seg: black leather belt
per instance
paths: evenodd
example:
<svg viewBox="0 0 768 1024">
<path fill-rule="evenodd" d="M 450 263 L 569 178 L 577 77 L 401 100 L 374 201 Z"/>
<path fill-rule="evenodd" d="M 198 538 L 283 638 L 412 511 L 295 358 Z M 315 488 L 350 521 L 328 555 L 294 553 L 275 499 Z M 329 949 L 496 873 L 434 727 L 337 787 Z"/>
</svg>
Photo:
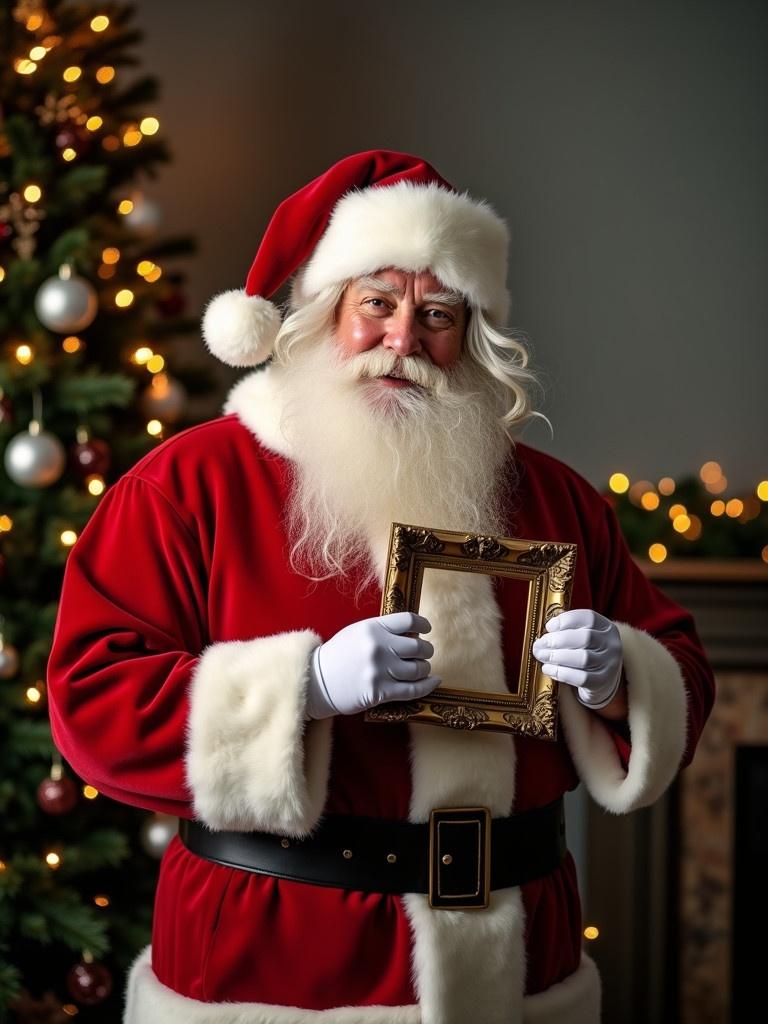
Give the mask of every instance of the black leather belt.
<svg viewBox="0 0 768 1024">
<path fill-rule="evenodd" d="M 181 819 L 179 828 L 181 840 L 192 853 L 222 865 L 317 885 L 384 893 L 429 893 L 431 907 L 449 909 L 483 908 L 489 904 L 489 890 L 518 886 L 553 871 L 561 863 L 566 851 L 563 798 L 559 798 L 551 804 L 508 817 L 492 819 L 487 808 L 444 808 L 433 810 L 429 824 L 342 815 L 326 815 L 314 833 L 305 839 L 288 839 L 265 832 L 212 832 L 199 822 Z"/>
</svg>

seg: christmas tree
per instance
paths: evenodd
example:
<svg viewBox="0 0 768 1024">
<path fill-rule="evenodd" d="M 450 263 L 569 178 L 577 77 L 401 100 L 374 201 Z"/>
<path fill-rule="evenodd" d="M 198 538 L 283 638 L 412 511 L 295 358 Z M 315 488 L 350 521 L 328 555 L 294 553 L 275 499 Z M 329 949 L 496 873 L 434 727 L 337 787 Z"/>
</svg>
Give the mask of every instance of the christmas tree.
<svg viewBox="0 0 768 1024">
<path fill-rule="evenodd" d="M 54 0 L 0 3 L 0 637 L 0 807 L 4 825 L 0 842 L 0 1021 L 119 1020 L 125 969 L 148 937 L 158 859 L 176 821 L 123 807 L 76 778 L 54 751 L 46 711 L 45 671 L 67 554 L 109 485 L 171 432 L 189 425 L 185 397 L 210 387 L 204 367 L 168 367 L 180 350 L 176 339 L 198 327 L 184 315 L 183 274 L 167 263 L 193 251 L 189 238 L 157 238 L 159 209 L 141 187 L 170 156 L 151 108 L 157 94 L 156 80 L 131 73 L 141 35 L 132 25 L 133 8 L 119 3 L 99 8 Z"/>
</svg>

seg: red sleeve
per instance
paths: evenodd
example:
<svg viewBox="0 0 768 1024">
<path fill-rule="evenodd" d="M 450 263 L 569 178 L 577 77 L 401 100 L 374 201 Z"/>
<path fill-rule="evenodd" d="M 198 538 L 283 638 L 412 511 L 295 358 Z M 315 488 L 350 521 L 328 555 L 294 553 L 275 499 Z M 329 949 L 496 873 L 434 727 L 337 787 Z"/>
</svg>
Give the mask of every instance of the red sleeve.
<svg viewBox="0 0 768 1024">
<path fill-rule="evenodd" d="M 135 475 L 126 475 L 107 492 L 68 556 L 47 673 L 53 737 L 60 751 L 82 777 L 110 797 L 153 810 L 190 817 L 190 795 L 184 779 L 184 750 L 190 677 L 206 641 L 205 574 L 195 536 L 157 486 Z"/>
<path fill-rule="evenodd" d="M 685 751 L 681 766 L 689 764 L 714 700 L 715 683 L 712 669 L 698 635 L 692 614 L 669 598 L 647 578 L 632 557 L 613 509 L 605 499 L 601 498 L 603 509 L 598 546 L 590 568 L 596 598 L 595 609 L 613 620 L 627 623 L 650 634 L 666 648 L 680 666 L 686 690 L 688 715 Z M 630 749 L 626 734 L 622 737 L 621 728 L 612 730 L 619 754 L 626 764 Z M 614 724 L 604 719 L 609 728 Z"/>
</svg>

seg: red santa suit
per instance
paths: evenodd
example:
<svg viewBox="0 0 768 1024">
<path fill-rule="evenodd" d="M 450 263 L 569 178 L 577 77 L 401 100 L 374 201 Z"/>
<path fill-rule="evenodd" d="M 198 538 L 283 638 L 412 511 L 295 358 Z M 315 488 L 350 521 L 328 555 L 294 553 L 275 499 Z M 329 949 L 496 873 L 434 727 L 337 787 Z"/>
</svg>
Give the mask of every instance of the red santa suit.
<svg viewBox="0 0 768 1024">
<path fill-rule="evenodd" d="M 509 494 L 507 536 L 574 543 L 578 546 L 571 606 L 594 609 L 617 623 L 622 640 L 629 706 L 628 728 L 614 725 L 579 704 L 570 686 L 560 686 L 560 729 L 556 743 L 494 733 L 462 733 L 421 725 L 365 723 L 361 714 L 305 722 L 308 664 L 312 648 L 355 620 L 379 614 L 381 593 L 373 586 L 356 601 L 330 581 L 314 585 L 289 569 L 283 521 L 292 454 L 280 430 L 279 369 L 248 374 L 232 391 L 224 416 L 185 431 L 162 444 L 109 489 L 69 555 L 48 673 L 55 743 L 80 775 L 108 796 L 151 810 L 196 818 L 216 830 L 259 830 L 295 839 L 309 834 L 325 812 L 424 822 L 432 807 L 485 805 L 495 818 L 543 806 L 583 781 L 593 798 L 610 812 L 624 813 L 654 802 L 690 758 L 713 698 L 713 678 L 690 615 L 652 586 L 632 560 L 610 505 L 589 483 L 561 462 L 520 442 L 510 450 L 517 482 Z M 137 961 L 130 979 L 126 1020 L 135 1024 L 297 1024 L 306 1022 L 416 1024 L 596 1023 L 599 1016 L 599 982 L 594 964 L 582 951 L 579 901 L 573 862 L 521 887 L 493 891 L 487 911 L 432 911 L 424 894 L 391 895 L 311 885 L 221 866 L 192 854 L 176 837 L 164 855 L 157 892 L 152 946 Z M 445 571 L 426 582 L 420 610 L 432 622 L 433 670 L 447 685 L 499 691 L 517 677 L 524 596 L 512 581 Z"/>
</svg>

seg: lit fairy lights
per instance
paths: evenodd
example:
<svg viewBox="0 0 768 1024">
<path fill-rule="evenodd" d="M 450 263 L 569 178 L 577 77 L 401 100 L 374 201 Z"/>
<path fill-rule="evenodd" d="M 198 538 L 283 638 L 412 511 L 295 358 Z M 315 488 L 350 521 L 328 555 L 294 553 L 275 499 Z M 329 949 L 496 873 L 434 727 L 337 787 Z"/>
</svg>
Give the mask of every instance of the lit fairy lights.
<svg viewBox="0 0 768 1024">
<path fill-rule="evenodd" d="M 89 784 L 85 784 L 82 788 L 82 792 L 84 797 L 89 800 L 93 800 L 97 798 L 99 794 L 99 790 Z"/>
<path fill-rule="evenodd" d="M 71 547 L 76 543 L 78 535 L 74 530 L 66 529 L 60 535 L 60 542 L 65 547 Z"/>
<path fill-rule="evenodd" d="M 43 699 L 43 691 L 39 683 L 35 683 L 27 688 L 25 692 L 25 700 L 28 704 L 33 706 L 39 704 Z"/>
<path fill-rule="evenodd" d="M 671 476 L 661 477 L 655 485 L 647 480 L 632 481 L 624 472 L 615 472 L 609 476 L 608 487 L 615 495 L 624 495 L 634 505 L 650 513 L 657 512 L 662 520 L 661 527 L 665 532 L 663 521 L 668 517 L 670 527 L 685 540 L 691 543 L 700 540 L 706 529 L 705 523 L 706 513 L 714 518 L 728 517 L 743 525 L 761 516 L 763 503 L 768 502 L 768 479 L 760 480 L 753 490 L 738 497 L 727 497 L 728 481 L 719 462 L 712 460 L 701 465 L 698 475 L 704 488 L 714 498 L 699 508 L 700 515 L 696 514 L 680 500 L 671 500 L 679 486 Z M 668 546 L 659 540 L 647 547 L 647 557 L 657 564 L 666 560 L 669 555 Z M 685 479 L 680 489 L 680 494 L 690 495 L 690 479 Z M 694 508 L 702 500 L 694 495 L 688 499 Z M 761 560 L 766 561 L 765 553 L 768 549 L 767 544 L 760 552 Z M 670 500 L 669 506 L 664 499 Z"/>
<path fill-rule="evenodd" d="M 624 473 L 618 472 L 611 475 L 609 479 L 609 486 L 612 491 L 619 494 L 624 493 L 628 490 L 630 483 L 629 478 Z"/>
<path fill-rule="evenodd" d="M 153 374 L 158 374 L 164 369 L 165 363 L 164 357 L 158 354 L 154 354 L 146 361 L 146 369 Z"/>
<path fill-rule="evenodd" d="M 662 563 L 667 557 L 668 552 L 666 546 L 661 543 L 657 542 L 652 544 L 651 544 L 648 550 L 648 556 L 651 561 L 657 564 Z"/>
<path fill-rule="evenodd" d="M 132 361 L 139 365 L 144 365 L 152 358 L 153 354 L 152 349 L 146 346 L 140 346 L 132 355 Z"/>
</svg>

